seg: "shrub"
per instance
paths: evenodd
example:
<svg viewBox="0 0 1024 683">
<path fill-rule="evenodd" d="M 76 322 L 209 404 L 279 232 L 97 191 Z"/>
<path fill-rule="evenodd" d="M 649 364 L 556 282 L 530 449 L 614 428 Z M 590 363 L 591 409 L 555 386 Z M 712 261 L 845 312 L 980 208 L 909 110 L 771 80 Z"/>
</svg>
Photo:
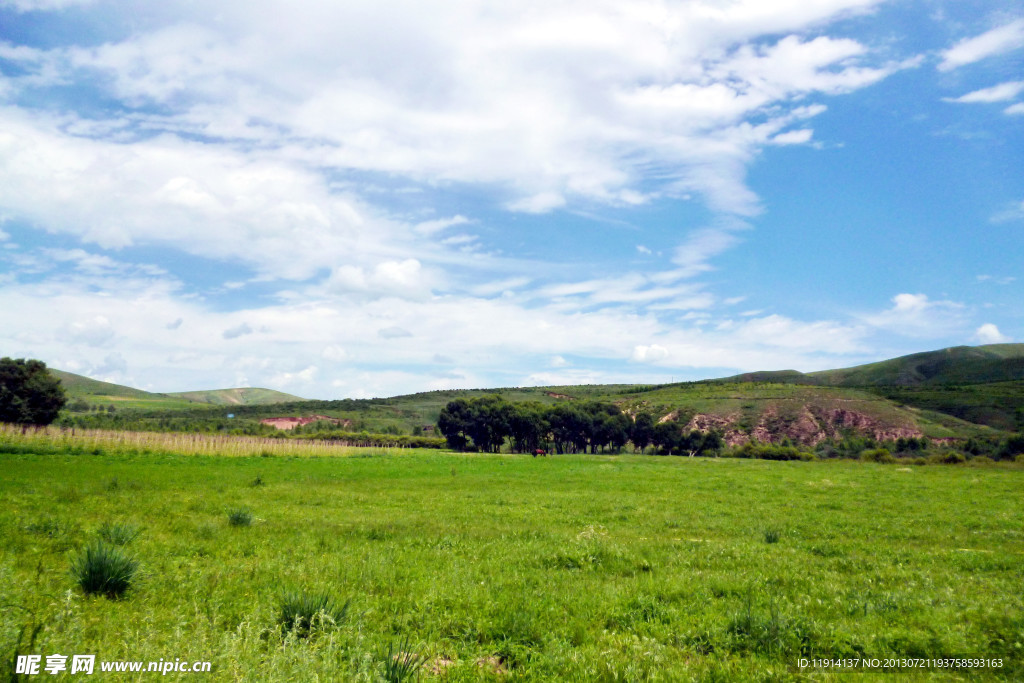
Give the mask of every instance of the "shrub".
<svg viewBox="0 0 1024 683">
<path fill-rule="evenodd" d="M 138 562 L 122 552 L 118 547 L 98 541 L 84 549 L 72 563 L 71 571 L 78 584 L 86 594 L 98 594 L 113 598 L 120 597 L 129 589 L 138 570 Z"/>
<path fill-rule="evenodd" d="M 956 451 L 943 451 L 945 452 L 940 452 L 932 456 L 934 462 L 938 462 L 944 464 L 961 464 L 966 461 L 966 457 L 962 454 Z"/>
<path fill-rule="evenodd" d="M 877 448 L 862 451 L 860 457 L 862 461 L 881 463 L 885 464 L 889 464 L 897 462 L 896 458 L 893 456 L 887 448 Z"/>
<path fill-rule="evenodd" d="M 252 521 L 252 515 L 250 511 L 243 508 L 242 508 L 229 511 L 228 516 L 229 525 L 237 527 L 247 527 L 251 525 Z"/>
<path fill-rule="evenodd" d="M 351 601 L 347 601 L 339 608 L 331 596 L 325 593 L 311 593 L 304 591 L 291 591 L 282 595 L 278 622 L 284 635 L 293 631 L 298 637 L 307 637 L 315 630 L 331 625 L 337 625 L 345 621 Z"/>
<path fill-rule="evenodd" d="M 97 532 L 99 537 L 104 541 L 112 545 L 123 546 L 128 544 L 135 540 L 140 534 L 141 530 L 133 525 L 121 522 L 115 523 L 108 522 L 103 524 Z"/>
</svg>

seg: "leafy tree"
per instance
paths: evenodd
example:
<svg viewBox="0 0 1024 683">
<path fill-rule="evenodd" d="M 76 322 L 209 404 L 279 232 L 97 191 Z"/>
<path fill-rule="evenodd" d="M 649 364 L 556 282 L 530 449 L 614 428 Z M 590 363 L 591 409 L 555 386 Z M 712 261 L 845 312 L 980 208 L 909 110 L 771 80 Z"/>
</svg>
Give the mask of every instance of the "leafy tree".
<svg viewBox="0 0 1024 683">
<path fill-rule="evenodd" d="M 461 451 L 466 449 L 469 441 L 469 433 L 471 421 L 469 402 L 465 399 L 456 399 L 448 403 L 441 411 L 438 421 L 438 428 L 440 432 L 446 439 L 449 448 Z"/>
<path fill-rule="evenodd" d="M 629 430 L 629 438 L 635 449 L 641 452 L 650 444 L 652 439 L 655 425 L 654 417 L 650 413 L 642 412 L 637 414 L 635 419 Z"/>
<path fill-rule="evenodd" d="M 67 400 L 65 393 L 60 381 L 48 372 L 44 363 L 38 360 L 5 358 L 0 359 L 0 422 L 23 424 L 45 425 L 54 422 Z"/>
<path fill-rule="evenodd" d="M 511 406 L 498 395 L 481 397 L 469 403 L 470 417 L 468 433 L 479 450 L 487 452 L 497 452 L 503 443 L 505 438 L 511 434 L 510 426 Z"/>
<path fill-rule="evenodd" d="M 516 403 L 511 406 L 509 417 L 509 429 L 513 450 L 517 452 L 532 452 L 540 448 L 550 428 L 546 417 L 547 409 L 539 402 Z"/>
</svg>

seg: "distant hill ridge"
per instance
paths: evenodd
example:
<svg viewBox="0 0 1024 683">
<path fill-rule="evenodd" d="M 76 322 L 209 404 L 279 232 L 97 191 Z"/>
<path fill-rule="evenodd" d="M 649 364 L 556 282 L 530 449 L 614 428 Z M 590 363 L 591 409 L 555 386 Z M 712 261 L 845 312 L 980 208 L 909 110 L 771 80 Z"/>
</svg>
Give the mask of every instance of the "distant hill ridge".
<svg viewBox="0 0 1024 683">
<path fill-rule="evenodd" d="M 65 371 L 50 368 L 50 373 L 60 380 L 71 400 L 77 399 L 97 404 L 106 404 L 173 409 L 186 407 L 191 404 L 222 405 L 268 405 L 278 403 L 298 402 L 307 400 L 293 395 L 265 388 L 237 388 L 216 390 L 164 393 L 155 393 L 94 379 Z"/>
<path fill-rule="evenodd" d="M 768 382 L 842 387 L 923 386 L 958 384 L 976 384 L 1020 380 L 1024 379 L 1024 344 L 995 344 L 974 347 L 960 346 L 913 354 L 892 359 L 848 368 L 805 373 L 794 370 L 753 372 L 715 380 L 723 382 Z"/>
</svg>

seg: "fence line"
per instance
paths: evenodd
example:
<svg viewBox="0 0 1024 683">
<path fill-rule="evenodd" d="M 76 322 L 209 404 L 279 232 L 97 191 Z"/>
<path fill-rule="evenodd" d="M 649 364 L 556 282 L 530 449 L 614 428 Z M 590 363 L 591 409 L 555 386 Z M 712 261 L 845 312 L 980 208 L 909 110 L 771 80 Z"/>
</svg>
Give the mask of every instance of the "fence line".
<svg viewBox="0 0 1024 683">
<path fill-rule="evenodd" d="M 8 424 L 0 424 L 0 440 L 15 443 L 36 443 L 78 450 L 108 449 L 141 451 L 152 450 L 194 455 L 245 456 L 261 455 L 274 456 L 343 456 L 355 453 L 358 446 L 344 442 L 323 440 L 296 440 L 248 436 L 218 435 L 191 433 L 134 432 L 84 429 L 51 426 L 39 427 Z M 383 452 L 390 452 L 392 448 L 380 447 Z"/>
</svg>

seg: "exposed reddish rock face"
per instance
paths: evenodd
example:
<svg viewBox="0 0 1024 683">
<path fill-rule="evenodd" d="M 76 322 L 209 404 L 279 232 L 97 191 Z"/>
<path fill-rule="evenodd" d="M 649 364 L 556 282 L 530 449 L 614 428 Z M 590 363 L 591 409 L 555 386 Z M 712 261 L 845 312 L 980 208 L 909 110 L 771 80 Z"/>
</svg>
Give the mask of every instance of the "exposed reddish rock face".
<svg viewBox="0 0 1024 683">
<path fill-rule="evenodd" d="M 343 420 L 321 415 L 314 415 L 306 417 L 284 417 L 266 418 L 260 420 L 261 424 L 269 425 L 281 430 L 290 430 L 297 426 L 305 425 L 318 421 L 326 421 L 346 427 L 351 426 L 351 420 Z"/>
<path fill-rule="evenodd" d="M 842 430 L 851 430 L 878 440 L 894 440 L 900 438 L 921 437 L 922 433 L 915 428 L 881 422 L 864 413 L 845 408 L 821 409 L 816 410 L 805 404 L 798 412 L 782 416 L 773 408 L 764 411 L 749 432 L 739 428 L 740 414 L 725 416 L 697 414 L 685 426 L 685 431 L 696 430 L 704 432 L 714 430 L 722 433 L 727 446 L 737 446 L 752 441 L 764 443 L 777 443 L 787 438 L 794 443 L 806 446 L 813 446 L 828 438 L 840 439 Z M 679 411 L 674 411 L 658 420 L 663 423 L 675 419 Z"/>
</svg>

